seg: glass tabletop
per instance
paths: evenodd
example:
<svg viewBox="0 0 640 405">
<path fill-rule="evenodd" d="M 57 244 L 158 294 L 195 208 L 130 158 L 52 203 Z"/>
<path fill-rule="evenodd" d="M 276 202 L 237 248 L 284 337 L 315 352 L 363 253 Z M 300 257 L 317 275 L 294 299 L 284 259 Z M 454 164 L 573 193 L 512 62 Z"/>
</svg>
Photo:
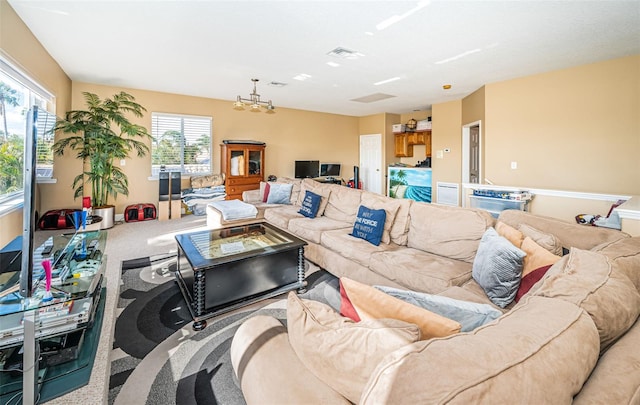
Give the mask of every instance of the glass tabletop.
<svg viewBox="0 0 640 405">
<path fill-rule="evenodd" d="M 246 257 L 253 256 L 294 246 L 299 246 L 307 243 L 267 223 L 258 223 L 249 225 L 213 230 L 209 230 L 177 235 L 176 239 L 195 270 L 202 265 L 213 265 Z"/>
<path fill-rule="evenodd" d="M 72 234 L 55 235 L 33 251 L 33 292 L 31 297 L 22 297 L 16 287 L 19 283 L 20 271 L 11 271 L 0 274 L 0 316 L 30 310 L 38 309 L 38 313 L 44 316 L 70 312 L 69 304 L 72 300 L 85 297 L 93 292 L 100 280 L 102 263 L 102 257 L 106 244 L 106 232 L 98 231 L 91 231 Z M 44 261 L 49 261 L 52 269 L 51 283 L 47 289 L 44 265 Z"/>
</svg>

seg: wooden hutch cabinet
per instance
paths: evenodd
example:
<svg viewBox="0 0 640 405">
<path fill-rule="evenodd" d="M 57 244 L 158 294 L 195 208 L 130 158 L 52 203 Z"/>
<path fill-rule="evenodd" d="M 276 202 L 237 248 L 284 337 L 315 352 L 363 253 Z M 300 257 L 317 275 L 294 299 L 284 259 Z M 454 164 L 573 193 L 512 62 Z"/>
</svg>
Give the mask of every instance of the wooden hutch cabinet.
<svg viewBox="0 0 640 405">
<path fill-rule="evenodd" d="M 221 171 L 225 176 L 225 191 L 227 200 L 238 199 L 242 199 L 242 193 L 245 191 L 258 189 L 260 183 L 264 178 L 264 169 L 265 149 L 266 145 L 263 143 L 243 143 L 231 141 L 225 141 L 221 146 Z"/>
</svg>

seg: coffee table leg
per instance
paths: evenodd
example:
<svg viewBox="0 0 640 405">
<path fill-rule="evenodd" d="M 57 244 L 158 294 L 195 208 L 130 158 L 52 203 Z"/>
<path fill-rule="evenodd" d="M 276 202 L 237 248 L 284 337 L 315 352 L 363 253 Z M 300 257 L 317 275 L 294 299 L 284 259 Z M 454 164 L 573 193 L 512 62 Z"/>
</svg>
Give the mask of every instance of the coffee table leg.
<svg viewBox="0 0 640 405">
<path fill-rule="evenodd" d="M 194 296 L 195 302 L 193 303 L 196 316 L 197 318 L 204 314 L 205 308 L 205 275 L 203 271 L 196 271 L 194 277 L 195 275 L 194 286 Z M 207 324 L 206 320 L 194 321 L 193 328 L 196 332 L 206 328 Z"/>
<path fill-rule="evenodd" d="M 298 250 L 298 265 L 297 269 L 298 275 L 298 282 L 303 285 L 297 291 L 298 294 L 301 294 L 307 292 L 305 283 L 304 285 L 305 269 L 304 247 L 300 247 Z"/>
</svg>

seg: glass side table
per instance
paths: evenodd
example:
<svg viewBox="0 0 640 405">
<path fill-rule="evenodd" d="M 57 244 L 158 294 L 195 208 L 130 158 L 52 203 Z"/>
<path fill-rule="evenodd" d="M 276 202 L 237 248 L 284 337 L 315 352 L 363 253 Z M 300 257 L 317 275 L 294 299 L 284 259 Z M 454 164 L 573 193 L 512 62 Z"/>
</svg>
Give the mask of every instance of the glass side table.
<svg viewBox="0 0 640 405">
<path fill-rule="evenodd" d="M 82 331 L 92 325 L 101 296 L 103 275 L 107 257 L 103 255 L 106 244 L 106 232 L 92 231 L 53 236 L 33 252 L 33 295 L 27 298 L 21 296 L 18 289 L 20 272 L 12 271 L 0 273 L 0 367 L 7 371 L 0 373 L 0 404 L 22 395 L 24 403 L 37 402 L 40 387 L 55 380 L 62 374 L 73 372 L 73 367 L 83 367 L 76 361 L 77 352 L 82 343 Z M 49 259 L 52 264 L 51 299 L 47 299 L 45 273 L 42 262 Z"/>
</svg>

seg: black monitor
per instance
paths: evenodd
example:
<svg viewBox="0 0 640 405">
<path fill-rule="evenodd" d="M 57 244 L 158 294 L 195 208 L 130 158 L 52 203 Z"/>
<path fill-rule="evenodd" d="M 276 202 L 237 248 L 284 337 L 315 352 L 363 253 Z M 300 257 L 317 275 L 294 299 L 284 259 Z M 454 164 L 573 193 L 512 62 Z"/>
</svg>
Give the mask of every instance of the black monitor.
<svg viewBox="0 0 640 405">
<path fill-rule="evenodd" d="M 308 160 L 300 161 L 296 160 L 295 163 L 295 173 L 294 178 L 313 178 L 318 177 L 319 173 L 319 161 L 315 160 Z"/>
<path fill-rule="evenodd" d="M 341 173 L 341 164 L 337 163 L 321 163 L 320 166 L 320 176 L 323 177 L 339 177 Z"/>
</svg>

